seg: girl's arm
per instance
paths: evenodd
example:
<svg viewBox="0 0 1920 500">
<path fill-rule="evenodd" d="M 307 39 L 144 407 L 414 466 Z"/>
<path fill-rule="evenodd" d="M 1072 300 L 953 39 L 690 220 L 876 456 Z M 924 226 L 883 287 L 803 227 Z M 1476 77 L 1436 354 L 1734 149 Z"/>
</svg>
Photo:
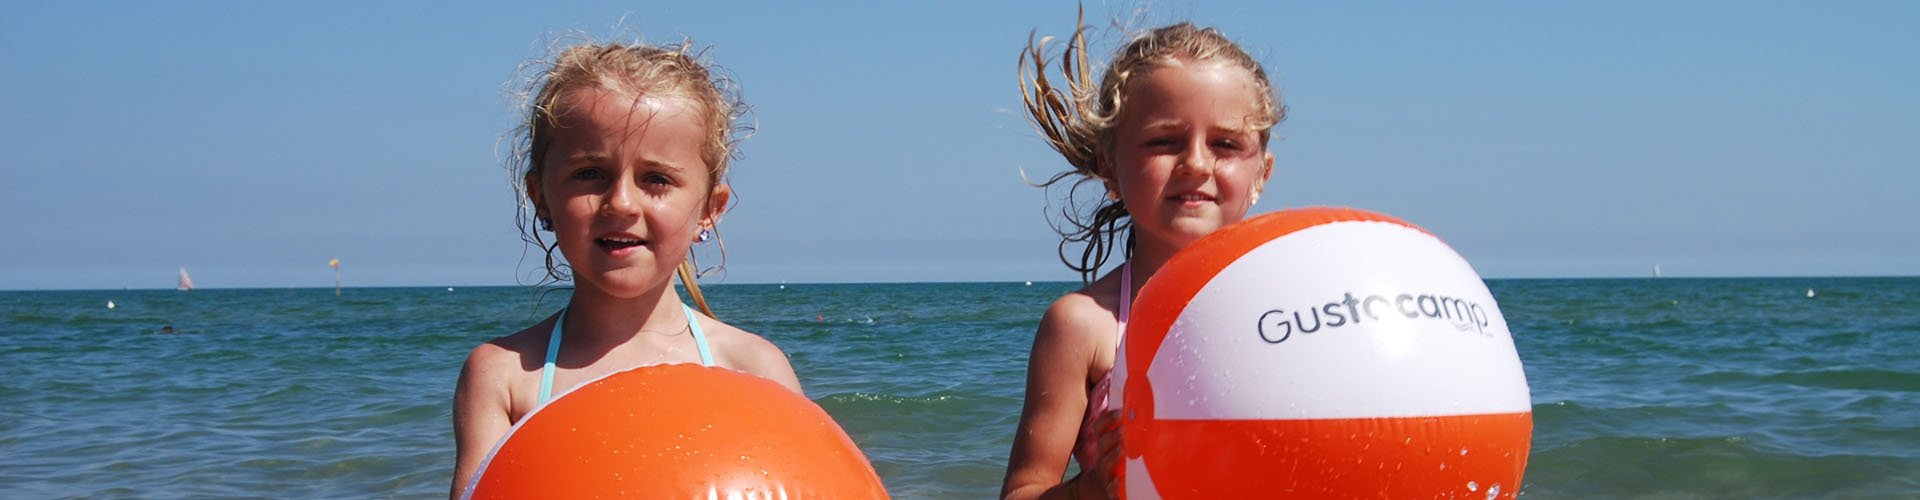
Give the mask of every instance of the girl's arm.
<svg viewBox="0 0 1920 500">
<path fill-rule="evenodd" d="M 1008 469 L 1003 483 L 1002 498 L 1009 499 L 1049 498 L 1073 498 L 1089 492 L 1103 491 L 1079 478 L 1063 483 L 1061 479 L 1071 455 L 1087 405 L 1087 382 L 1096 344 L 1091 334 L 1112 329 L 1111 314 L 1084 295 L 1073 294 L 1062 298 L 1049 307 L 1036 334 L 1029 362 L 1025 401 L 1008 462 Z M 1108 319 L 1103 327 L 1101 319 Z"/>
<path fill-rule="evenodd" d="M 476 348 L 467 359 L 459 376 L 453 400 L 453 424 L 456 441 L 456 467 L 450 490 L 450 498 L 458 498 L 486 456 L 511 427 L 509 418 L 510 402 L 507 390 L 507 370 L 501 369 L 503 362 L 517 364 L 517 355 L 492 343 L 486 343 Z"/>
</svg>

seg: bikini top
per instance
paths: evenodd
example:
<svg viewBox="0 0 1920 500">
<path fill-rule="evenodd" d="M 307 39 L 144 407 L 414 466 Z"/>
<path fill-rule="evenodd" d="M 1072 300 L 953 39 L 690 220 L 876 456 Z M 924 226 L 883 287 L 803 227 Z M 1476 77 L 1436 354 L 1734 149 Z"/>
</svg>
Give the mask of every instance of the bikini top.
<svg viewBox="0 0 1920 500">
<path fill-rule="evenodd" d="M 1099 430 L 1092 427 L 1096 416 L 1112 407 L 1113 402 L 1109 401 L 1109 394 L 1112 381 L 1112 372 L 1110 367 L 1102 376 L 1099 382 L 1089 391 L 1087 408 L 1073 450 L 1073 455 L 1083 468 L 1090 466 L 1093 460 L 1097 459 Z M 1125 336 L 1128 317 L 1130 313 L 1132 286 L 1130 261 L 1122 265 L 1121 276 L 1121 292 L 1119 296 L 1117 313 L 1116 350 Z M 1116 351 L 1116 357 L 1125 353 Z"/>
<path fill-rule="evenodd" d="M 556 319 L 552 330 L 543 367 L 536 406 L 543 405 L 550 399 L 557 358 L 563 335 L 565 309 L 562 309 Z M 708 343 L 703 331 L 695 317 L 693 310 L 685 304 L 681 304 L 690 331 L 695 342 L 702 365 L 711 366 L 713 362 Z"/>
</svg>

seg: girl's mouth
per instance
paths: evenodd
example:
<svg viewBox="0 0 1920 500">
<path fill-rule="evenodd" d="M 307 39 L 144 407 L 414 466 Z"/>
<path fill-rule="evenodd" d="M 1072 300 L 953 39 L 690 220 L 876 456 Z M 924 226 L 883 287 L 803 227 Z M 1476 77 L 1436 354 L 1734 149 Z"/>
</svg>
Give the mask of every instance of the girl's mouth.
<svg viewBox="0 0 1920 500">
<path fill-rule="evenodd" d="M 604 250 L 611 252 L 615 252 L 643 245 L 647 242 L 645 240 L 631 235 L 610 235 L 597 238 L 595 244 Z"/>
</svg>

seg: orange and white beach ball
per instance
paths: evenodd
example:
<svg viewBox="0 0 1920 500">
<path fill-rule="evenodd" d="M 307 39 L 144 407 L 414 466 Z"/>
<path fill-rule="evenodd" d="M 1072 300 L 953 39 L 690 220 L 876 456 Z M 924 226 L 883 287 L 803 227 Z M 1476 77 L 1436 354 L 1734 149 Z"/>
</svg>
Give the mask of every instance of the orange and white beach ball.
<svg viewBox="0 0 1920 500">
<path fill-rule="evenodd" d="M 1135 303 L 1114 373 L 1113 396 L 1122 400 L 1125 498 L 1371 497 L 1376 498 L 1512 498 L 1518 492 L 1530 449 L 1532 422 L 1529 389 L 1506 322 L 1484 282 L 1461 256 L 1426 230 L 1386 215 L 1345 208 L 1308 208 L 1269 213 L 1220 230 L 1180 251 L 1146 283 Z"/>
<path fill-rule="evenodd" d="M 887 494 L 868 460 L 845 433 L 817 404 L 769 380 L 727 369 L 683 364 L 643 367 L 610 375 L 571 390 L 524 417 L 482 465 L 467 493 L 472 498 L 885 498 Z"/>
</svg>

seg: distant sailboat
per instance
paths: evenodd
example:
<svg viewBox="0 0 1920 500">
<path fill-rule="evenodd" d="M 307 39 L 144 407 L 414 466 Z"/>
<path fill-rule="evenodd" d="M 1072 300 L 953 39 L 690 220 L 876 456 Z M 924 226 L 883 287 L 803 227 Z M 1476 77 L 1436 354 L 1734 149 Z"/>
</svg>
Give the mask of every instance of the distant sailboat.
<svg viewBox="0 0 1920 500">
<path fill-rule="evenodd" d="M 1656 263 L 1653 265 L 1652 274 L 1654 278 L 1661 278 L 1662 276 L 1660 265 Z"/>
<path fill-rule="evenodd" d="M 181 267 L 179 271 L 179 277 L 177 286 L 177 290 L 182 291 L 188 291 L 193 289 L 194 285 L 190 277 L 184 267 Z"/>
</svg>

